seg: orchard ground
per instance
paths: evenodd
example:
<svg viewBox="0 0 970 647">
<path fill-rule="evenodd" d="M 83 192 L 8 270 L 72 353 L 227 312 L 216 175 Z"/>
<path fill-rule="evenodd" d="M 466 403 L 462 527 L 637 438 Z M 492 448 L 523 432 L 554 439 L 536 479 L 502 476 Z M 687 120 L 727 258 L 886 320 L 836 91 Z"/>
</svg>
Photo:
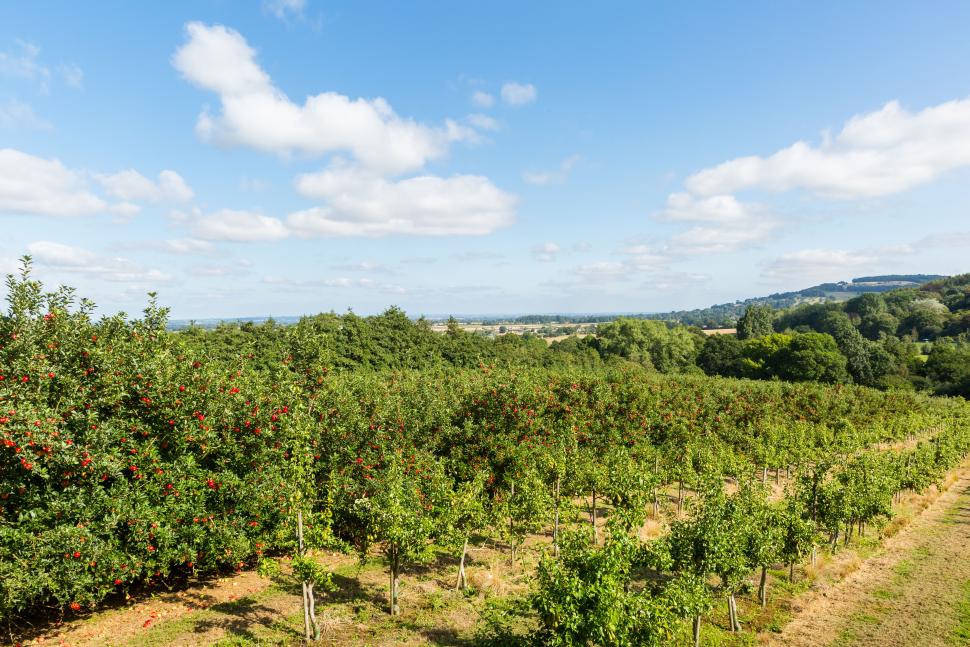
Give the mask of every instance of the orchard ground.
<svg viewBox="0 0 970 647">
<path fill-rule="evenodd" d="M 970 540 L 970 465 L 965 464 L 946 479 L 942 495 L 934 486 L 922 495 L 905 494 L 893 520 L 832 555 L 822 554 L 816 564 L 797 568 L 793 584 L 782 567 L 771 572 L 769 605 L 761 610 L 752 594 L 739 600 L 743 634 L 730 634 L 721 604 L 704 618 L 702 645 L 884 645 L 892 647 L 918 643 L 927 647 L 968 644 L 970 563 L 963 553 Z M 549 534 L 530 535 L 516 565 L 509 566 L 506 546 L 485 540 L 469 552 L 469 591 L 455 592 L 456 559 L 443 553 L 433 565 L 410 568 L 405 576 L 400 617 L 387 615 L 387 569 L 377 557 L 362 565 L 354 556 L 322 552 L 316 557 L 334 572 L 335 591 L 327 596 L 320 610 L 322 645 L 462 645 L 495 644 L 496 639 L 528 629 L 506 612 L 528 593 L 538 554 L 549 546 Z M 180 590 L 142 595 L 101 612 L 55 624 L 24 636 L 23 645 L 51 644 L 75 646 L 116 645 L 195 645 L 302 644 L 302 617 L 300 592 L 287 577 L 265 578 L 252 571 L 230 576 L 190 582 Z M 649 519 L 639 533 L 645 540 L 665 532 L 665 518 L 675 514 L 676 490 L 668 490 L 661 519 Z M 588 501 L 576 501 L 579 514 L 586 515 Z M 600 522 L 609 516 L 609 508 L 600 511 Z"/>
</svg>

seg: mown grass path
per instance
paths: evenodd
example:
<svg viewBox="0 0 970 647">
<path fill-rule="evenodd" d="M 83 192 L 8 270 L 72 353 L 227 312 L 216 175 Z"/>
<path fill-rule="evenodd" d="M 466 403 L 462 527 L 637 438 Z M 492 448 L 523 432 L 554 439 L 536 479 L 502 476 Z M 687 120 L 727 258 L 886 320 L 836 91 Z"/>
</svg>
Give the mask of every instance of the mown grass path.
<svg viewBox="0 0 970 647">
<path fill-rule="evenodd" d="M 947 647 L 970 644 L 967 596 L 970 589 L 970 471 L 963 469 L 955 483 L 897 535 L 886 540 L 881 550 L 844 579 L 802 599 L 797 614 L 771 644 L 798 647 L 828 645 L 850 646 L 877 645 L 884 647 Z"/>
</svg>

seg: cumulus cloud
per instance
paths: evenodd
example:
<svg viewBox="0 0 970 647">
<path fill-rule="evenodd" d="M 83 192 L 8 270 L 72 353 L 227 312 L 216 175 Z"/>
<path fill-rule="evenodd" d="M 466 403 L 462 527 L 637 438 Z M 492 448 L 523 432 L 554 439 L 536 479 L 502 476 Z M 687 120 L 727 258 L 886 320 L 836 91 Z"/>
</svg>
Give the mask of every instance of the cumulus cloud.
<svg viewBox="0 0 970 647">
<path fill-rule="evenodd" d="M 192 222 L 191 229 L 194 236 L 207 240 L 216 240 L 238 242 L 266 242 L 280 240 L 287 237 L 289 233 L 286 226 L 281 220 L 255 212 L 240 210 L 223 209 L 214 213 L 197 218 Z"/>
<path fill-rule="evenodd" d="M 516 197 L 498 189 L 484 176 L 458 175 L 447 178 L 426 175 L 395 181 L 361 168 L 337 163 L 323 171 L 299 176 L 296 182 L 298 191 L 308 197 L 326 199 L 327 205 L 292 213 L 286 220 L 290 228 L 304 236 L 382 236 L 392 234 L 404 234 L 438 236 L 447 235 L 484 235 L 514 222 Z"/>
<path fill-rule="evenodd" d="M 350 153 L 363 165 L 382 172 L 395 174 L 419 169 L 429 160 L 443 157 L 452 141 L 473 139 L 474 132 L 451 122 L 442 127 L 432 127 L 398 116 L 384 98 L 355 99 L 333 92 L 326 92 L 308 97 L 302 105 L 292 102 L 272 81 L 256 60 L 256 52 L 237 31 L 219 25 L 209 26 L 194 21 L 186 26 L 188 41 L 174 53 L 172 63 L 185 79 L 199 87 L 219 95 L 221 106 L 220 114 L 201 113 L 196 126 L 197 133 L 203 140 L 219 145 L 238 145 L 280 154 L 295 152 L 323 154 L 345 151 Z"/>
<path fill-rule="evenodd" d="M 528 104 L 534 102 L 537 96 L 537 92 L 535 86 L 531 84 L 524 84 L 516 82 L 506 82 L 502 87 L 500 92 L 502 100 L 509 105 L 516 106 Z"/>
<path fill-rule="evenodd" d="M 471 97 L 471 101 L 476 105 L 483 108 L 491 108 L 494 104 L 494 96 L 481 90 L 476 90 Z"/>
<path fill-rule="evenodd" d="M 567 180 L 571 171 L 580 158 L 579 154 L 573 154 L 563 159 L 556 170 L 536 171 L 529 171 L 523 172 L 522 177 L 524 181 L 530 184 L 541 186 L 553 184 L 562 184 Z"/>
<path fill-rule="evenodd" d="M 189 202 L 194 196 L 194 192 L 179 174 L 171 170 L 164 170 L 160 172 L 156 181 L 152 181 L 133 169 L 128 169 L 114 174 L 100 174 L 95 176 L 107 193 L 113 197 L 127 201 L 174 202 Z"/>
<path fill-rule="evenodd" d="M 671 237 L 668 243 L 670 254 L 689 255 L 732 252 L 767 240 L 780 226 L 777 221 L 770 219 L 754 219 L 734 225 L 695 226 Z"/>
<path fill-rule="evenodd" d="M 665 209 L 653 215 L 656 220 L 692 225 L 687 229 L 674 235 L 665 244 L 663 254 L 670 256 L 733 252 L 765 241 L 779 228 L 780 223 L 759 204 L 741 202 L 732 195 L 716 195 L 700 198 L 685 192 L 669 194 Z"/>
<path fill-rule="evenodd" d="M 156 283 L 170 280 L 171 276 L 158 270 L 143 268 L 128 259 L 104 256 L 86 249 L 49 241 L 36 241 L 27 245 L 28 252 L 38 265 L 55 270 L 92 275 L 105 280 L 115 282 L 145 282 Z"/>
<path fill-rule="evenodd" d="M 64 216 L 87 215 L 104 211 L 108 206 L 105 201 L 89 191 L 81 174 L 66 168 L 58 159 L 44 159 L 13 149 L 0 149 L 0 213 L 15 215 L 29 214 L 33 215 Z"/>
<path fill-rule="evenodd" d="M 658 214 L 658 219 L 670 221 L 697 221 L 715 223 L 737 223 L 751 219 L 754 211 L 760 209 L 756 205 L 744 204 L 731 195 L 716 195 L 699 199 L 687 193 L 674 193 L 669 195 L 665 209 Z"/>
<path fill-rule="evenodd" d="M 889 102 L 881 110 L 852 117 L 835 137 L 825 137 L 819 146 L 800 141 L 767 157 L 753 156 L 737 158 L 697 173 L 687 179 L 686 187 L 696 195 L 709 196 L 753 189 L 775 192 L 803 189 L 826 197 L 850 199 L 890 195 L 927 183 L 954 169 L 970 166 L 970 99 L 945 102 L 914 113 L 906 110 L 896 101 Z"/>
<path fill-rule="evenodd" d="M 561 249 L 559 245 L 553 242 L 546 242 L 533 247 L 532 252 L 534 259 L 540 262 L 554 262 Z"/>
</svg>

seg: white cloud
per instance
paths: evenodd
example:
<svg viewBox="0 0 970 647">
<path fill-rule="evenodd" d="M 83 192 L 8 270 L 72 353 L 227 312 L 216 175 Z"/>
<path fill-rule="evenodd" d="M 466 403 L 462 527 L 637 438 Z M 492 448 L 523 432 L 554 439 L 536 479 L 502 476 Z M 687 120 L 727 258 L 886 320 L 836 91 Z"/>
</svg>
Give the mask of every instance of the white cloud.
<svg viewBox="0 0 970 647">
<path fill-rule="evenodd" d="M 515 82 L 506 82 L 501 89 L 501 96 L 503 101 L 507 104 L 515 106 L 528 104 L 534 102 L 537 96 L 537 92 L 535 86 L 531 84 L 523 84 Z"/>
<path fill-rule="evenodd" d="M 671 237 L 668 243 L 669 251 L 674 254 L 689 255 L 732 252 L 767 240 L 779 228 L 779 222 L 770 219 L 748 220 L 735 225 L 696 226 Z"/>
<path fill-rule="evenodd" d="M 500 129 L 500 125 L 498 121 L 488 115 L 478 113 L 467 115 L 466 119 L 472 126 L 481 130 L 490 131 L 497 131 Z"/>
<path fill-rule="evenodd" d="M 301 17 L 306 7 L 306 0 L 263 0 L 262 6 L 264 10 L 269 12 L 279 19 L 285 19 L 290 16 Z"/>
<path fill-rule="evenodd" d="M 30 105 L 14 99 L 0 105 L 0 128 L 9 129 L 18 129 L 43 130 L 47 131 L 52 130 L 52 125 L 48 122 L 36 115 Z"/>
<path fill-rule="evenodd" d="M 81 90 L 84 86 L 84 71 L 77 65 L 72 63 L 70 64 L 63 64 L 59 66 L 58 70 L 66 85 L 74 89 Z"/>
<path fill-rule="evenodd" d="M 666 269 L 672 259 L 667 255 L 646 250 L 630 250 L 628 259 L 626 262 L 629 267 L 641 272 L 654 272 Z"/>
<path fill-rule="evenodd" d="M 754 211 L 758 210 L 758 206 L 742 203 L 731 195 L 716 195 L 699 199 L 687 193 L 673 193 L 668 196 L 666 208 L 658 215 L 658 219 L 672 221 L 696 221 L 716 223 L 738 223 L 751 219 Z"/>
<path fill-rule="evenodd" d="M 86 215 L 104 211 L 107 207 L 105 201 L 90 192 L 80 174 L 69 169 L 56 159 L 46 159 L 30 155 L 14 149 L 0 149 L 0 213 L 13 214 L 30 214 L 54 216 Z"/>
<path fill-rule="evenodd" d="M 161 251 L 178 255 L 199 254 L 206 254 L 211 253 L 215 250 L 215 246 L 211 242 L 204 240 L 192 238 L 183 238 L 158 241 L 156 247 Z"/>
<path fill-rule="evenodd" d="M 534 246 L 532 250 L 533 257 L 540 262 L 554 262 L 557 258 L 557 256 L 561 249 L 559 245 L 553 242 L 547 242 L 545 243 Z"/>
<path fill-rule="evenodd" d="M 296 181 L 297 190 L 305 196 L 326 199 L 328 205 L 295 212 L 288 217 L 287 224 L 298 233 L 309 236 L 382 236 L 392 234 L 430 235 L 482 235 L 511 224 L 515 218 L 516 197 L 497 188 L 484 176 L 459 175 L 446 178 L 425 175 L 397 181 L 388 180 L 364 169 L 343 164 L 335 164 L 322 172 L 300 175 Z"/>
<path fill-rule="evenodd" d="M 731 195 L 716 195 L 700 198 L 687 193 L 674 193 L 669 195 L 665 209 L 654 215 L 656 220 L 692 224 L 693 226 L 672 236 L 665 244 L 662 253 L 666 256 L 677 256 L 733 252 L 765 241 L 779 228 L 779 222 L 759 204 L 741 202 Z"/>
<path fill-rule="evenodd" d="M 0 75 L 10 77 L 17 77 L 38 82 L 45 91 L 51 76 L 50 69 L 39 63 L 37 59 L 41 49 L 33 44 L 20 40 L 16 40 L 18 52 L 0 52 Z"/>
<path fill-rule="evenodd" d="M 851 118 L 835 137 L 826 137 L 818 147 L 801 140 L 767 157 L 751 156 L 734 159 L 692 175 L 686 182 L 687 189 L 696 194 L 706 196 L 756 189 L 774 192 L 802 189 L 828 197 L 852 199 L 891 195 L 931 181 L 950 170 L 970 166 L 970 98 L 928 107 L 915 114 L 903 109 L 897 101 L 888 102 L 881 110 Z"/>
<path fill-rule="evenodd" d="M 186 26 L 188 41 L 175 52 L 172 63 L 187 80 L 200 87 L 219 94 L 222 111 L 217 115 L 202 112 L 195 128 L 203 140 L 219 145 L 239 145 L 280 154 L 295 152 L 318 154 L 348 151 L 363 165 L 386 173 L 400 173 L 421 168 L 428 160 L 444 156 L 451 141 L 473 139 L 474 131 L 451 123 L 442 128 L 434 128 L 398 116 L 385 99 L 354 99 L 332 92 L 309 96 L 302 105 L 295 104 L 276 86 L 256 61 L 256 52 L 237 31 L 221 26 L 209 26 L 194 21 Z"/>
<path fill-rule="evenodd" d="M 541 186 L 553 184 L 560 184 L 566 181 L 571 171 L 580 158 L 576 153 L 567 157 L 561 161 L 557 170 L 547 171 L 529 171 L 523 172 L 522 176 L 524 181 L 530 184 Z"/>
<path fill-rule="evenodd" d="M 782 279 L 799 279 L 806 283 L 846 280 L 851 272 L 872 268 L 880 260 L 879 255 L 870 251 L 856 252 L 845 250 L 807 249 L 782 255 L 767 266 L 764 273 L 768 277 Z"/>
<path fill-rule="evenodd" d="M 193 235 L 201 239 L 240 242 L 263 242 L 281 240 L 289 235 L 287 228 L 281 220 L 254 212 L 238 210 L 223 209 L 215 213 L 198 218 L 192 223 L 191 228 Z"/>
<path fill-rule="evenodd" d="M 155 269 L 145 269 L 127 259 L 115 257 L 105 257 L 86 249 L 48 241 L 37 241 L 27 245 L 27 250 L 37 264 L 50 269 L 76 273 L 90 274 L 102 279 L 114 282 L 143 282 L 158 283 L 172 279 L 169 275 Z"/>
<path fill-rule="evenodd" d="M 110 196 L 127 201 L 176 202 L 188 202 L 194 197 L 194 193 L 181 176 L 174 171 L 164 170 L 159 173 L 157 181 L 152 181 L 133 169 L 129 169 L 113 174 L 100 174 L 95 177 Z"/>
<path fill-rule="evenodd" d="M 476 105 L 483 108 L 488 108 L 494 105 L 494 96 L 481 90 L 477 90 L 472 95 L 471 100 Z"/>
<path fill-rule="evenodd" d="M 108 210 L 117 216 L 116 222 L 123 223 L 129 222 L 135 216 L 141 212 L 142 208 L 140 205 L 128 202 L 121 202 L 110 206 Z"/>
</svg>

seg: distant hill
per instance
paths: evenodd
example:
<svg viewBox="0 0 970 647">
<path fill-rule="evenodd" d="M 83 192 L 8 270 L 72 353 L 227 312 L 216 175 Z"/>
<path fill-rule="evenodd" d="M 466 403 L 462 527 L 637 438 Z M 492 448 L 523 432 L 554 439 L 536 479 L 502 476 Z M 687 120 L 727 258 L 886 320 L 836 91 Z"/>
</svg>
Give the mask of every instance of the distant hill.
<svg viewBox="0 0 970 647">
<path fill-rule="evenodd" d="M 797 291 L 771 294 L 763 297 L 756 297 L 730 303 L 720 304 L 701 309 L 637 315 L 636 317 L 672 321 L 708 328 L 733 327 L 748 306 L 755 305 L 769 305 L 776 309 L 787 308 L 804 303 L 816 303 L 848 300 L 862 293 L 873 292 L 882 292 L 909 287 L 915 288 L 932 281 L 947 278 L 941 275 L 912 274 L 914 275 L 893 275 L 871 276 L 855 278 L 848 282 L 824 283 Z"/>
<path fill-rule="evenodd" d="M 672 321 L 707 328 L 732 328 L 748 306 L 758 304 L 771 306 L 776 309 L 786 308 L 805 303 L 814 303 L 844 301 L 865 292 L 882 292 L 909 287 L 915 288 L 933 281 L 946 278 L 942 275 L 914 274 L 910 275 L 888 275 L 859 277 L 847 282 L 824 283 L 797 291 L 771 294 L 767 296 L 750 298 L 732 303 L 719 304 L 700 309 L 654 313 L 628 313 L 621 316 L 634 318 Z M 527 315 L 509 318 L 490 317 L 485 319 L 491 323 L 537 324 L 566 323 L 596 323 L 614 320 L 621 315 L 615 314 L 555 314 Z"/>
</svg>

